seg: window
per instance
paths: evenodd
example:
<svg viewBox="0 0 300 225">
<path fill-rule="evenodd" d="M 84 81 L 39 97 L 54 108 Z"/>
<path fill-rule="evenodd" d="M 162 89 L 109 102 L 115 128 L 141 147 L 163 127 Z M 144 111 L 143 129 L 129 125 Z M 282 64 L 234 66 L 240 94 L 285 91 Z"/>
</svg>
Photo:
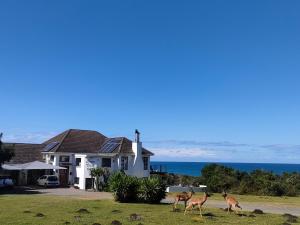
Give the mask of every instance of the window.
<svg viewBox="0 0 300 225">
<path fill-rule="evenodd" d="M 148 157 L 143 157 L 144 170 L 148 170 Z"/>
<path fill-rule="evenodd" d="M 79 184 L 79 177 L 75 177 L 74 180 L 74 184 Z"/>
<path fill-rule="evenodd" d="M 111 158 L 102 158 L 102 167 L 109 167 L 110 169 L 111 165 Z"/>
<path fill-rule="evenodd" d="M 69 156 L 60 156 L 59 161 L 62 162 L 69 162 Z"/>
<path fill-rule="evenodd" d="M 76 165 L 77 167 L 81 167 L 81 158 L 76 158 Z"/>
<path fill-rule="evenodd" d="M 121 170 L 128 170 L 128 157 L 122 156 L 121 159 Z"/>
<path fill-rule="evenodd" d="M 50 155 L 50 161 L 52 161 L 53 163 L 54 159 L 54 155 Z"/>
</svg>

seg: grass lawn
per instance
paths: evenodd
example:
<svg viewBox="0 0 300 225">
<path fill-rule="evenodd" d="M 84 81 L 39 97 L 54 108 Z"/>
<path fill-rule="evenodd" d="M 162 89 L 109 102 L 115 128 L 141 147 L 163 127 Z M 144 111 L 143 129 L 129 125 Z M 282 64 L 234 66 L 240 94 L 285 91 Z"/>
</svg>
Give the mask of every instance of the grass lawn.
<svg viewBox="0 0 300 225">
<path fill-rule="evenodd" d="M 277 204 L 281 204 L 295 206 L 300 206 L 300 197 L 285 197 L 287 196 L 282 197 L 264 196 L 244 195 L 239 195 L 233 194 L 233 196 L 237 198 L 239 202 L 259 202 Z M 211 197 L 210 199 L 215 200 L 224 200 L 220 193 L 214 193 Z M 170 193 L 167 195 L 172 197 L 176 195 L 178 193 Z M 193 196 L 203 196 L 203 194 L 201 193 L 197 193 L 197 194 Z M 231 195 L 230 192 L 229 195 Z"/>
<path fill-rule="evenodd" d="M 71 198 L 51 196 L 30 195 L 4 195 L 0 197 L 0 225 L 11 224 L 11 225 L 24 224 L 86 224 L 90 225 L 95 224 L 107 225 L 112 224 L 112 221 L 117 220 L 124 224 L 138 225 L 139 224 L 151 224 L 155 225 L 160 224 L 166 225 L 205 224 L 264 224 L 277 225 L 281 224 L 286 220 L 280 215 L 273 215 L 269 214 L 259 215 L 255 215 L 255 217 L 249 217 L 250 213 L 244 213 L 247 215 L 241 217 L 237 215 L 233 214 L 228 215 L 223 211 L 219 209 L 205 209 L 204 213 L 209 213 L 212 215 L 200 218 L 196 210 L 191 214 L 184 216 L 182 212 L 172 212 L 172 205 L 123 204 L 108 200 L 83 200 Z M 130 221 L 130 215 L 136 213 L 142 218 L 138 221 Z M 89 212 L 76 212 L 80 209 L 85 209 Z M 184 206 L 179 206 L 182 210 Z M 36 215 L 40 213 L 40 218 Z"/>
</svg>

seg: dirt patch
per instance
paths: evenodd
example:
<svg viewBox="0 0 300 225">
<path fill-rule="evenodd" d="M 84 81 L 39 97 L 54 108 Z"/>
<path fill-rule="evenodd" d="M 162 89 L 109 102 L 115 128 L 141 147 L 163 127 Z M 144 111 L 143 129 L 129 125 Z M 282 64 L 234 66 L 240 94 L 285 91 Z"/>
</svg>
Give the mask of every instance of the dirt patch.
<svg viewBox="0 0 300 225">
<path fill-rule="evenodd" d="M 121 211 L 119 210 L 113 210 L 110 212 L 115 213 L 121 213 Z"/>
<path fill-rule="evenodd" d="M 212 213 L 205 213 L 201 215 L 204 215 L 202 216 L 209 217 L 215 217 L 217 216 Z"/>
<path fill-rule="evenodd" d="M 30 210 L 27 210 L 23 211 L 23 213 L 31 213 L 31 211 Z"/>
<path fill-rule="evenodd" d="M 170 212 L 181 212 L 181 209 L 177 208 L 172 208 L 174 209 Z"/>
<path fill-rule="evenodd" d="M 75 217 L 74 215 L 74 219 L 77 221 L 80 221 L 81 220 L 81 216 L 77 215 Z"/>
<path fill-rule="evenodd" d="M 37 217 L 44 217 L 46 216 L 42 213 L 38 213 L 34 216 Z"/>
<path fill-rule="evenodd" d="M 111 222 L 111 225 L 122 225 L 122 223 L 120 221 L 116 220 L 115 220 Z"/>
<path fill-rule="evenodd" d="M 134 213 L 130 215 L 130 221 L 138 221 L 142 220 L 142 217 L 139 215 L 135 213 Z"/>
<path fill-rule="evenodd" d="M 255 211 L 254 209 L 252 213 L 257 214 L 264 214 L 264 212 L 260 209 L 255 209 Z"/>
<path fill-rule="evenodd" d="M 80 209 L 75 212 L 80 213 L 84 213 L 82 214 L 86 213 L 90 213 L 87 209 L 83 208 Z"/>
<path fill-rule="evenodd" d="M 291 223 L 297 223 L 297 221 L 298 217 L 290 214 L 283 214 L 283 216 L 286 220 L 286 222 Z"/>
</svg>

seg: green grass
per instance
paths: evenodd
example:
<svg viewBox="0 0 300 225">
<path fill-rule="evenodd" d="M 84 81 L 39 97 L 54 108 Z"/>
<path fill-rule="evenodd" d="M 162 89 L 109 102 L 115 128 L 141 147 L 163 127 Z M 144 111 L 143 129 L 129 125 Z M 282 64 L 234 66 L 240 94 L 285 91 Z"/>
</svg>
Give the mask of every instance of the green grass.
<svg viewBox="0 0 300 225">
<path fill-rule="evenodd" d="M 233 194 L 233 196 L 237 198 L 239 202 L 257 202 L 270 203 L 278 205 L 282 204 L 287 205 L 296 206 L 300 206 L 300 197 L 288 197 L 284 196 L 282 197 L 264 196 L 244 195 L 239 195 Z M 215 200 L 224 200 L 220 193 L 214 193 L 211 197 L 210 199 Z M 174 196 L 178 193 L 169 193 L 168 196 Z M 200 193 L 197 193 L 197 194 L 193 196 L 201 196 L 204 194 Z"/>
<path fill-rule="evenodd" d="M 234 214 L 229 214 L 219 209 L 205 209 L 204 213 L 213 213 L 213 217 L 206 216 L 201 219 L 195 210 L 193 214 L 184 216 L 182 212 L 172 212 L 172 205 L 124 204 L 108 200 L 83 200 L 71 198 L 51 196 L 27 195 L 5 195 L 0 197 L 0 225 L 11 224 L 11 225 L 24 224 L 56 224 L 54 225 L 65 224 L 86 224 L 91 225 L 94 223 L 99 223 L 103 225 L 108 225 L 114 220 L 118 220 L 124 225 L 129 224 L 134 225 L 138 225 L 139 223 L 153 225 L 161 224 L 166 225 L 209 224 L 264 224 L 277 225 L 281 224 L 285 221 L 283 217 L 279 215 L 263 214 L 265 215 L 256 215 L 256 217 L 240 217 Z M 130 215 L 134 213 L 142 216 L 142 221 L 130 221 Z M 77 213 L 76 211 L 82 208 L 87 209 L 90 213 Z M 46 215 L 43 217 L 36 217 L 37 212 Z M 182 210 L 184 206 L 179 206 Z M 30 212 L 25 213 L 26 210 Z"/>
</svg>

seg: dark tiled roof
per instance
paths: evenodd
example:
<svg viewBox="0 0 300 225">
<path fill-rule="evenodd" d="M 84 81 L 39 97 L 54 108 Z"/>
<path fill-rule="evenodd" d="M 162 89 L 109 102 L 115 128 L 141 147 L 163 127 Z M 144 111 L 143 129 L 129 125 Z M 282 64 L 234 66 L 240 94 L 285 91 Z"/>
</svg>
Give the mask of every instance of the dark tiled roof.
<svg viewBox="0 0 300 225">
<path fill-rule="evenodd" d="M 14 147 L 14 151 L 15 155 L 8 163 L 9 164 L 19 164 L 26 163 L 34 161 L 43 161 L 41 151 L 44 147 L 46 145 L 40 144 L 29 144 L 19 143 L 15 143 L 11 145 L 15 146 Z"/>
<path fill-rule="evenodd" d="M 122 153 L 133 154 L 132 147 L 132 141 L 124 137 L 108 138 L 96 131 L 84 130 L 70 129 L 56 136 L 41 144 L 28 144 L 18 143 L 14 144 L 15 148 L 15 155 L 9 163 L 26 163 L 34 161 L 43 161 L 41 152 L 56 152 L 79 153 Z M 106 144 L 110 141 L 116 143 L 115 147 L 108 148 Z M 153 155 L 153 153 L 143 148 L 141 153 L 148 155 Z"/>
<path fill-rule="evenodd" d="M 104 142 L 106 138 L 106 137 L 98 132 L 95 131 L 85 130 L 70 129 L 58 135 L 43 143 L 44 144 L 49 146 L 49 144 L 58 142 L 57 143 L 59 144 L 54 145 L 54 147 L 50 149 L 44 148 L 45 149 L 42 151 L 56 152 L 81 153 L 97 153 L 99 148 Z"/>
</svg>

